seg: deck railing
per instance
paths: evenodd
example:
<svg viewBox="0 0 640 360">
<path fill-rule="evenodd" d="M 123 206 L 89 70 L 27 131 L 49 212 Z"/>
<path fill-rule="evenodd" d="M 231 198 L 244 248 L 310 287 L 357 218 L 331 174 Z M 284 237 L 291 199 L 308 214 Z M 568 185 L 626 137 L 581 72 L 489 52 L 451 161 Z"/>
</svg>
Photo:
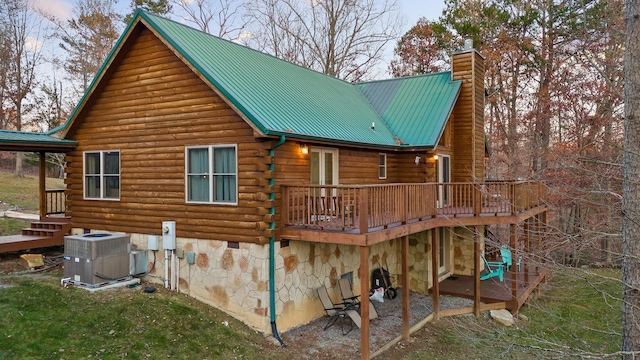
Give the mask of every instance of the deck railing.
<svg viewBox="0 0 640 360">
<path fill-rule="evenodd" d="M 66 204 L 64 190 L 62 189 L 60 190 L 45 190 L 46 200 L 46 215 L 60 214 L 64 214 L 66 210 Z"/>
<path fill-rule="evenodd" d="M 459 216 L 489 216 L 510 215 L 526 209 L 541 205 L 546 197 L 546 187 L 539 183 L 525 181 L 519 182 L 447 183 L 364 185 L 338 185 L 332 186 L 310 185 L 302 186 L 282 185 L 284 226 L 298 226 L 347 230 L 357 230 L 361 233 L 367 233 L 369 229 L 440 216 L 452 217 Z"/>
</svg>

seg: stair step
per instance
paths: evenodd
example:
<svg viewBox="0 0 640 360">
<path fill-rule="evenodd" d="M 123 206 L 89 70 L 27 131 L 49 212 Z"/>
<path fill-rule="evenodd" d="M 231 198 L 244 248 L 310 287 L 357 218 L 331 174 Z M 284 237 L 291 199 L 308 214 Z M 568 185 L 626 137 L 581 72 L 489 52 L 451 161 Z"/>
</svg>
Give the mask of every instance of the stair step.
<svg viewBox="0 0 640 360">
<path fill-rule="evenodd" d="M 36 229 L 49 229 L 60 230 L 64 228 L 65 223 L 59 222 L 45 222 L 39 221 L 41 222 L 32 222 L 31 224 L 31 228 Z"/>
<path fill-rule="evenodd" d="M 25 228 L 23 229 L 22 230 L 22 235 L 33 236 L 40 236 L 49 237 L 53 236 L 61 230 L 49 229 L 43 229 Z"/>
<path fill-rule="evenodd" d="M 40 222 L 57 223 L 71 223 L 71 218 L 66 216 L 47 216 L 45 217 L 41 217 Z"/>
</svg>

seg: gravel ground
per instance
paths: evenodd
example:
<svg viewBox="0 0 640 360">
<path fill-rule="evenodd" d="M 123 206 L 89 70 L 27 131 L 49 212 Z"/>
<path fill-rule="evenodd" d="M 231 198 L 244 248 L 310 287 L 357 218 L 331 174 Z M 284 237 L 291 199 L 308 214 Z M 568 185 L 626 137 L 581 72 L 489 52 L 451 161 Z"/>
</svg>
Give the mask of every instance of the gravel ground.
<svg viewBox="0 0 640 360">
<path fill-rule="evenodd" d="M 352 359 L 360 357 L 360 330 L 356 327 L 349 333 L 343 336 L 339 322 L 326 330 L 322 330 L 327 322 L 327 317 L 322 317 L 302 326 L 290 330 L 280 335 L 287 346 L 286 352 L 296 354 L 295 359 Z M 390 301 L 386 296 L 383 303 L 373 302 L 379 317 L 370 321 L 370 349 L 371 353 L 382 347 L 402 333 L 402 295 L 399 288 L 398 296 Z M 411 292 L 410 297 L 410 326 L 416 324 L 432 312 L 432 298 L 427 294 Z M 473 306 L 472 300 L 446 296 L 440 296 L 440 310 Z"/>
</svg>

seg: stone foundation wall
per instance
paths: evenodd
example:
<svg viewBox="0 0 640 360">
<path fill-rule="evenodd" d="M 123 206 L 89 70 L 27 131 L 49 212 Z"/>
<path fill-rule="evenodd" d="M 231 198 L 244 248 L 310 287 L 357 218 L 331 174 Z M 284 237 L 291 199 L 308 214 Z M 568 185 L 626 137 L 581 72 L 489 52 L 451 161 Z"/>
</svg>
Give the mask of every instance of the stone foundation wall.
<svg viewBox="0 0 640 360">
<path fill-rule="evenodd" d="M 420 233 L 409 235 L 409 287 L 413 290 L 426 293 L 432 285 L 431 266 L 432 268 L 431 253 L 431 231 L 425 231 Z M 398 261 L 402 261 L 400 255 L 398 257 Z"/>
<path fill-rule="evenodd" d="M 456 227 L 453 233 L 453 249 L 454 253 L 453 256 L 454 266 L 453 271 L 454 275 L 474 276 L 474 233 L 473 228 Z M 481 233 L 480 240 L 481 253 L 483 252 L 484 244 L 484 237 Z M 484 265 L 481 260 L 481 270 L 484 269 Z"/>
<path fill-rule="evenodd" d="M 276 308 L 278 328 L 282 331 L 307 323 L 325 314 L 324 309 L 317 296 L 317 288 L 324 286 L 328 289 L 329 295 L 334 302 L 341 302 L 341 295 L 338 285 L 338 281 L 342 275 L 351 273 L 352 285 L 353 290 L 356 295 L 360 294 L 361 279 L 365 279 L 369 283 L 372 274 L 359 275 L 360 259 L 359 248 L 354 246 L 314 243 L 302 241 L 290 241 L 288 247 L 279 248 L 276 257 Z M 399 250 L 400 242 L 396 240 L 375 245 L 370 248 L 370 271 L 381 266 L 388 268 L 391 273 L 396 273 L 399 268 Z"/>
<path fill-rule="evenodd" d="M 179 291 L 231 314 L 255 329 L 267 333 L 271 333 L 269 306 L 269 246 L 241 243 L 238 249 L 229 247 L 229 243 L 225 241 L 177 238 L 177 248 L 195 252 L 196 263 L 192 265 L 186 264 L 186 259 L 181 259 L 179 267 Z M 337 283 L 342 275 L 351 274 L 353 292 L 360 295 L 360 281 L 367 281 L 367 289 L 371 286 L 371 274 L 359 274 L 360 263 L 359 248 L 354 246 L 316 243 L 301 241 L 276 242 L 275 255 L 276 320 L 280 332 L 309 322 L 324 315 L 324 310 L 317 296 L 317 287 L 326 286 L 333 302 L 340 302 L 341 296 Z M 412 290 L 426 292 L 431 286 L 431 240 L 430 231 L 410 235 L 409 248 L 410 286 Z M 396 239 L 371 246 L 369 259 L 371 271 L 382 266 L 395 276 L 393 286 L 399 287 L 401 264 L 401 239 Z M 160 250 L 156 254 L 157 259 L 153 271 L 144 279 L 163 285 L 164 269 L 164 253 L 159 243 Z M 148 234 L 130 234 L 133 249 L 146 249 L 148 245 Z M 468 252 L 469 244 L 462 235 L 455 243 L 464 256 Z M 467 261 L 460 264 L 462 271 L 468 271 Z M 73 229 L 72 234 L 82 234 L 84 229 Z M 152 266 L 153 254 L 149 252 L 149 267 Z M 472 255 L 473 245 L 471 240 L 470 247 Z"/>
</svg>

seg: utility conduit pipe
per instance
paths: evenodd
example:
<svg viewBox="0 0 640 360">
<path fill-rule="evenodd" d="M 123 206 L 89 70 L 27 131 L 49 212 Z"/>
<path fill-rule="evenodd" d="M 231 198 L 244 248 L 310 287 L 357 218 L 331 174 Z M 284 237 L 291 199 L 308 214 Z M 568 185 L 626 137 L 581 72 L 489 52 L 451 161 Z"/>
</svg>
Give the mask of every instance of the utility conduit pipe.
<svg viewBox="0 0 640 360">
<path fill-rule="evenodd" d="M 169 259 L 168 250 L 165 249 L 164 264 L 164 284 L 165 288 L 169 289 Z"/>
<path fill-rule="evenodd" d="M 270 285 L 269 289 L 270 319 L 273 336 L 278 340 L 282 347 L 286 347 L 278 332 L 276 322 L 275 295 L 275 237 L 273 234 L 269 239 L 269 281 Z M 269 198 L 273 203 L 275 200 L 275 189 L 274 187 L 275 183 L 274 172 L 275 164 L 272 162 L 269 167 L 272 176 L 269 182 L 272 189 Z M 282 135 L 279 141 L 275 143 L 273 147 L 269 151 L 269 155 L 272 159 L 275 154 L 275 149 L 285 143 L 285 136 Z M 272 215 L 272 221 L 269 228 L 273 231 L 275 228 L 275 203 L 270 209 L 270 215 Z"/>
</svg>

